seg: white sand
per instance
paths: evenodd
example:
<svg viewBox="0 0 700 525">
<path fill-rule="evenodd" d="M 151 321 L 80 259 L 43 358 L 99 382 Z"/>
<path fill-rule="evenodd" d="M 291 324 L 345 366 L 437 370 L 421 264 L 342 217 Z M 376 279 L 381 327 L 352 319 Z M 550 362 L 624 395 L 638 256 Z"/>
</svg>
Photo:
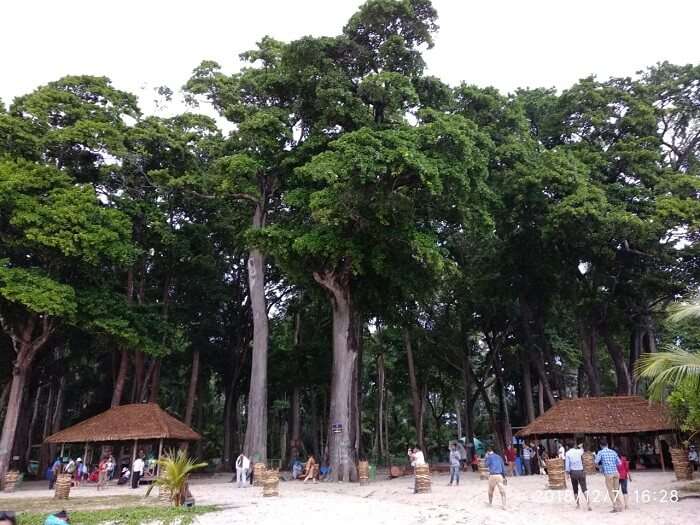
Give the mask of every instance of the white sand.
<svg viewBox="0 0 700 525">
<path fill-rule="evenodd" d="M 447 475 L 434 474 L 432 494 L 413 495 L 413 479 L 409 477 L 376 481 L 368 485 L 333 483 L 303 484 L 299 482 L 280 482 L 280 497 L 264 498 L 260 487 L 240 489 L 228 482 L 230 474 L 192 480 L 191 489 L 198 504 L 214 504 L 222 506 L 224 510 L 199 517 L 199 525 L 224 525 L 242 523 L 257 525 L 367 525 L 371 524 L 432 525 L 474 524 L 585 525 L 682 525 L 700 525 L 700 499 L 685 499 L 678 502 L 670 501 L 670 491 L 680 489 L 683 484 L 676 481 L 672 472 L 655 472 L 633 473 L 633 481 L 630 485 L 630 509 L 621 513 L 610 513 L 611 506 L 605 495 L 604 478 L 599 475 L 588 476 L 593 511 L 575 510 L 570 488 L 565 491 L 545 490 L 546 476 L 512 477 L 507 486 L 507 510 L 500 509 L 500 498 L 496 490 L 493 507 L 487 506 L 487 482 L 478 479 L 478 474 L 463 473 L 460 487 L 447 487 Z M 144 494 L 146 490 L 143 486 L 137 490 L 113 486 L 98 493 L 92 485 L 71 490 L 71 498 Z M 50 494 L 43 484 L 27 483 L 15 494 L 0 494 L 0 508 L 5 497 L 46 497 Z"/>
<path fill-rule="evenodd" d="M 521 524 L 534 525 L 579 524 L 667 525 L 700 524 L 700 499 L 689 499 L 673 502 L 669 501 L 670 490 L 676 490 L 682 485 L 674 481 L 673 473 L 633 473 L 634 482 L 630 484 L 630 509 L 621 513 L 610 513 L 611 506 L 605 495 L 604 478 L 600 475 L 588 476 L 593 511 L 576 510 L 570 488 L 566 491 L 545 490 L 546 476 L 512 477 L 507 486 L 507 510 L 501 510 L 498 492 L 494 494 L 494 507 L 487 506 L 487 482 L 479 480 L 475 473 L 463 473 L 460 487 L 447 487 L 447 475 L 434 475 L 432 494 L 413 495 L 412 478 L 406 477 L 393 480 L 377 481 L 365 487 L 354 484 L 321 483 L 304 485 L 300 482 L 280 482 L 280 497 L 263 499 L 261 488 L 239 489 L 232 485 L 210 484 L 195 485 L 192 489 L 198 503 L 226 504 L 232 507 L 221 512 L 201 516 L 200 525 L 221 525 L 233 523 L 253 523 L 257 525 L 288 523 L 308 525 L 421 524 L 427 525 L 448 524 Z"/>
</svg>

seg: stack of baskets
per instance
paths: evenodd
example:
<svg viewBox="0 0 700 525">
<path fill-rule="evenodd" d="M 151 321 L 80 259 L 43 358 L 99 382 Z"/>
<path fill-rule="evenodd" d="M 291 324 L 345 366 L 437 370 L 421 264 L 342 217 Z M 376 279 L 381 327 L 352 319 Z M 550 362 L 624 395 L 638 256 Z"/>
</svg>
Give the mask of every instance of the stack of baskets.
<svg viewBox="0 0 700 525">
<path fill-rule="evenodd" d="M 158 498 L 161 503 L 168 504 L 170 503 L 172 498 L 172 494 L 170 490 L 167 488 L 163 486 L 159 486 L 159 494 Z"/>
<path fill-rule="evenodd" d="M 20 471 L 11 470 L 11 471 L 6 472 L 4 479 L 4 492 L 14 492 L 20 478 Z"/>
<path fill-rule="evenodd" d="M 692 480 L 693 476 L 693 468 L 688 459 L 688 451 L 684 448 L 671 448 L 670 452 L 676 477 L 678 481 L 687 480 Z"/>
<path fill-rule="evenodd" d="M 414 493 L 418 494 L 421 493 L 427 493 L 431 492 L 431 476 L 429 466 L 430 465 L 426 464 L 421 465 L 415 465 L 415 480 Z"/>
<path fill-rule="evenodd" d="M 263 497 L 272 497 L 279 496 L 279 471 L 275 469 L 269 469 L 264 472 L 263 487 Z"/>
<path fill-rule="evenodd" d="M 583 461 L 584 470 L 587 475 L 596 474 L 595 459 L 595 454 L 592 452 L 584 452 L 582 456 L 582 463 Z"/>
<path fill-rule="evenodd" d="M 369 465 L 368 461 L 359 461 L 358 466 L 358 476 L 360 485 L 365 485 L 369 484 Z"/>
<path fill-rule="evenodd" d="M 265 477 L 266 469 L 266 465 L 263 463 L 255 463 L 253 471 L 253 486 L 263 486 Z"/>
<path fill-rule="evenodd" d="M 55 499 L 68 499 L 69 497 L 72 480 L 71 475 L 66 473 L 58 474 L 55 484 Z"/>
<path fill-rule="evenodd" d="M 565 460 L 560 458 L 547 459 L 548 488 L 550 489 L 559 490 L 566 489 L 565 466 Z"/>
<path fill-rule="evenodd" d="M 489 472 L 488 468 L 486 464 L 486 459 L 484 458 L 479 458 L 478 461 L 478 465 L 480 477 L 481 480 L 488 480 L 489 476 Z"/>
</svg>

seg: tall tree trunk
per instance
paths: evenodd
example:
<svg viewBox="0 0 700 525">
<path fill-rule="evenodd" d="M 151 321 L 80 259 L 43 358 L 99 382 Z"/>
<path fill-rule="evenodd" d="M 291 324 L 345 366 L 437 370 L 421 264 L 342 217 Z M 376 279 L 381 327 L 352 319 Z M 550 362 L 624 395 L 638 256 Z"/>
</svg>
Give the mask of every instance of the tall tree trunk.
<svg viewBox="0 0 700 525">
<path fill-rule="evenodd" d="M 309 395 L 311 418 L 311 442 L 313 454 L 317 458 L 321 458 L 322 454 L 320 443 L 320 430 L 323 426 L 319 424 L 318 401 L 318 395 L 315 389 L 312 388 Z"/>
<path fill-rule="evenodd" d="M 207 382 L 203 380 L 198 380 L 198 389 L 196 405 L 197 418 L 196 423 L 196 428 L 198 432 L 202 433 L 203 427 L 205 407 L 205 399 L 207 391 L 205 387 Z M 203 451 L 204 439 L 199 439 L 195 445 L 195 457 L 201 460 L 204 459 Z"/>
<path fill-rule="evenodd" d="M 157 358 L 154 364 L 154 368 L 152 374 L 150 384 L 150 392 L 148 402 L 158 404 L 159 397 L 160 381 L 161 370 L 162 362 L 161 358 Z"/>
<path fill-rule="evenodd" d="M 248 278 L 249 290 L 253 319 L 253 347 L 251 373 L 244 450 L 247 456 L 256 461 L 267 462 L 267 375 L 268 353 L 268 318 L 265 293 L 265 261 L 262 253 L 258 248 L 250 250 L 248 261 Z M 265 218 L 263 205 L 257 204 L 253 219 L 253 228 L 258 229 L 263 228 Z"/>
<path fill-rule="evenodd" d="M 28 465 L 31 458 L 31 455 L 34 433 L 39 412 L 39 408 L 42 395 L 46 385 L 41 385 L 36 388 L 36 391 L 32 405 L 32 415 L 29 423 L 26 447 L 24 454 L 24 459 L 25 465 Z"/>
<path fill-rule="evenodd" d="M 599 369 L 597 355 L 597 328 L 590 323 L 581 323 L 581 336 L 582 362 L 587 379 L 589 390 L 589 395 L 595 397 L 600 396 L 601 392 Z"/>
<path fill-rule="evenodd" d="M 8 396 L 8 404 L 0 438 L 0 483 L 4 483 L 4 477 L 9 467 L 17 430 L 17 426 L 22 407 L 25 386 L 28 379 L 32 364 L 38 352 L 44 347 L 55 328 L 53 321 L 47 316 L 41 317 L 34 314 L 27 317 L 21 326 L 11 326 L 4 317 L 0 314 L 0 324 L 4 332 L 10 337 L 15 353 L 15 360 L 13 365 L 10 392 Z"/>
<path fill-rule="evenodd" d="M 617 382 L 617 393 L 620 395 L 630 395 L 632 390 L 632 379 L 627 364 L 622 346 L 618 344 L 610 333 L 606 322 L 602 322 L 600 329 L 606 346 L 614 364 Z"/>
<path fill-rule="evenodd" d="M 11 377 L 5 384 L 0 395 L 0 425 L 4 420 L 5 411 L 7 404 L 7 400 L 9 395 L 11 384 Z"/>
<path fill-rule="evenodd" d="M 10 461 L 15 439 L 20 412 L 22 409 L 22 402 L 29 366 L 21 366 L 16 364 L 13 368 L 12 380 L 8 401 L 7 409 L 2 429 L 2 434 L 0 438 L 0 483 L 4 483 L 4 477 L 10 465 Z"/>
<path fill-rule="evenodd" d="M 290 461 L 298 460 L 301 446 L 301 389 L 299 386 L 295 386 L 292 392 L 291 405 L 291 425 L 290 448 Z"/>
<path fill-rule="evenodd" d="M 535 420 L 535 411 L 532 386 L 531 373 L 531 369 L 529 360 L 527 357 L 526 353 L 523 353 L 522 373 L 523 381 L 523 386 L 524 400 L 527 416 L 528 424 Z"/>
<path fill-rule="evenodd" d="M 462 375 L 464 394 L 464 414 L 463 431 L 467 443 L 470 443 L 473 437 L 473 430 L 472 419 L 473 415 L 472 396 L 472 389 L 471 364 L 470 360 L 471 356 L 471 346 L 467 343 L 463 352 Z"/>
<path fill-rule="evenodd" d="M 125 386 L 129 363 L 129 356 L 126 349 L 121 349 L 121 355 L 119 369 L 114 387 L 111 403 L 111 407 L 113 408 L 120 405 L 122 400 Z"/>
<path fill-rule="evenodd" d="M 354 421 L 355 437 L 355 457 L 365 459 L 365 453 L 362 438 L 362 429 L 361 425 L 362 417 L 362 379 L 363 369 L 362 365 L 363 357 L 363 331 L 364 327 L 362 322 L 356 318 L 353 328 L 356 330 L 355 337 L 355 341 L 357 341 L 357 356 L 355 370 L 355 376 L 354 393 L 356 400 L 354 409 L 355 413 Z"/>
<path fill-rule="evenodd" d="M 232 386 L 229 384 L 225 391 L 225 398 L 223 416 L 223 458 L 224 466 L 227 470 L 233 468 L 234 460 L 234 456 L 237 457 L 237 451 L 232 450 L 233 414 L 234 409 L 233 390 Z"/>
<path fill-rule="evenodd" d="M 385 386 L 385 378 L 384 355 L 385 354 L 381 353 L 377 356 L 376 362 L 377 374 L 377 438 L 376 443 L 378 456 L 380 460 L 385 457 L 384 440 L 384 408 Z"/>
<path fill-rule="evenodd" d="M 51 424 L 51 416 L 53 409 L 55 393 L 55 386 L 54 382 L 50 382 L 48 388 L 48 393 L 46 403 L 44 407 L 43 416 L 42 433 L 41 431 L 42 441 L 40 452 L 39 472 L 45 472 L 48 465 L 51 460 L 49 452 L 49 445 L 44 443 L 44 442 L 50 434 Z"/>
<path fill-rule="evenodd" d="M 545 411 L 544 406 L 544 393 L 543 384 L 541 380 L 539 380 L 538 383 L 538 412 L 539 416 L 543 415 Z"/>
<path fill-rule="evenodd" d="M 353 426 L 353 415 L 356 409 L 357 397 L 353 395 L 353 385 L 355 378 L 358 347 L 354 325 L 354 313 L 351 299 L 350 280 L 350 272 L 349 267 L 339 273 L 334 272 L 314 273 L 315 280 L 328 291 L 331 302 L 333 318 L 333 360 L 331 386 L 329 420 L 329 458 L 334 480 L 354 481 L 357 477 L 356 462 L 354 455 L 354 436 L 350 434 Z"/>
<path fill-rule="evenodd" d="M 135 403 L 140 402 L 145 378 L 145 356 L 143 351 L 136 351 L 133 356 L 134 374 L 130 399 L 131 399 L 131 403 Z"/>
<path fill-rule="evenodd" d="M 190 379 L 184 414 L 184 422 L 187 426 L 191 426 L 197 390 L 199 374 L 199 369 L 200 353 L 199 349 L 194 349 L 192 356 L 192 361 Z"/>
<path fill-rule="evenodd" d="M 417 381 L 410 333 L 408 329 L 404 327 L 403 332 L 403 337 L 408 365 L 409 380 L 411 391 L 413 419 L 416 432 L 416 441 L 421 450 L 425 451 L 423 436 L 423 403 Z"/>
</svg>

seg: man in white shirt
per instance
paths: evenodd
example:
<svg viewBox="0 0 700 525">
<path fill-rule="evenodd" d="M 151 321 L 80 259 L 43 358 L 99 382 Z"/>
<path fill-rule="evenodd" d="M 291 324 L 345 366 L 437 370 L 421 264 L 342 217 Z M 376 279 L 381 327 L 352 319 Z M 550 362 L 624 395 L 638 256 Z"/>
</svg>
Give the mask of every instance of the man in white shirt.
<svg viewBox="0 0 700 525">
<path fill-rule="evenodd" d="M 586 476 L 582 461 L 583 449 L 583 445 L 580 444 L 576 447 L 571 447 L 565 454 L 565 470 L 570 479 L 575 498 L 577 508 L 580 508 L 579 493 L 579 485 L 588 510 L 592 510 L 590 504 L 587 494 L 587 489 Z"/>
<path fill-rule="evenodd" d="M 138 488 L 140 480 L 143 474 L 145 464 L 142 458 L 140 456 L 136 458 L 133 464 L 132 473 L 132 489 Z"/>
<path fill-rule="evenodd" d="M 425 465 L 425 461 L 423 453 L 419 447 L 415 447 L 413 451 L 413 456 L 414 460 L 413 462 L 413 466 L 424 465 Z"/>
<path fill-rule="evenodd" d="M 565 448 L 562 442 L 557 442 L 559 443 L 558 452 L 558 458 L 561 459 L 565 459 Z"/>
<path fill-rule="evenodd" d="M 245 485 L 245 486 L 249 486 L 248 479 L 248 474 L 250 467 L 250 459 L 246 457 L 242 451 L 237 459 L 235 464 L 236 468 L 236 474 L 238 486 L 240 488 Z"/>
</svg>

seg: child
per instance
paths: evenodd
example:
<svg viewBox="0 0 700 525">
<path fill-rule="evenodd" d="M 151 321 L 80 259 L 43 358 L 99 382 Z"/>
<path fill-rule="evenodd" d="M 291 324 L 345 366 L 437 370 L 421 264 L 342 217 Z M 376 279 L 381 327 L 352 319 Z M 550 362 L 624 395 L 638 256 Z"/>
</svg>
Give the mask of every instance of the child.
<svg viewBox="0 0 700 525">
<path fill-rule="evenodd" d="M 629 466 L 629 462 L 625 455 L 620 455 L 620 463 L 617 467 L 619 476 L 620 488 L 621 492 L 623 496 L 624 505 L 624 509 L 627 510 L 628 508 L 628 482 L 631 482 L 631 476 Z"/>
</svg>

